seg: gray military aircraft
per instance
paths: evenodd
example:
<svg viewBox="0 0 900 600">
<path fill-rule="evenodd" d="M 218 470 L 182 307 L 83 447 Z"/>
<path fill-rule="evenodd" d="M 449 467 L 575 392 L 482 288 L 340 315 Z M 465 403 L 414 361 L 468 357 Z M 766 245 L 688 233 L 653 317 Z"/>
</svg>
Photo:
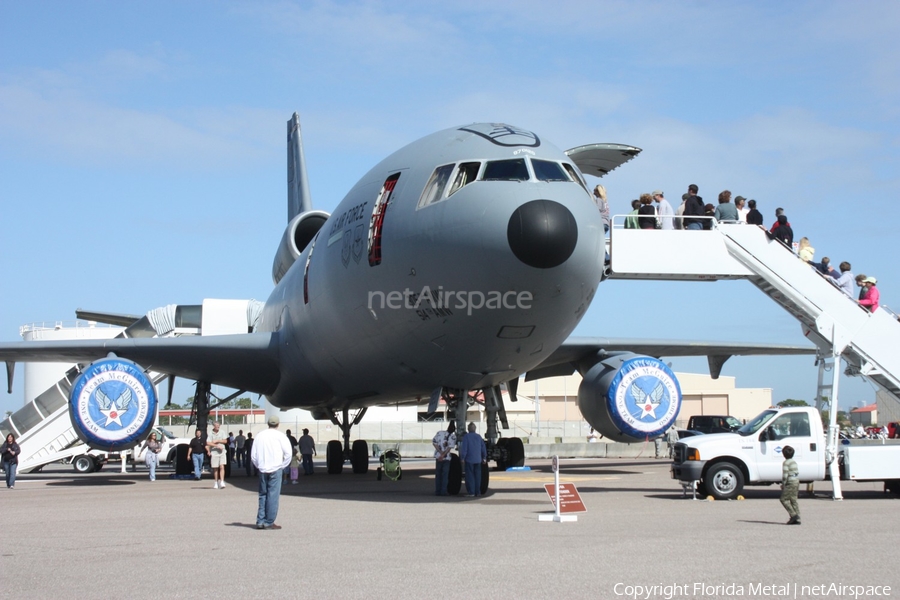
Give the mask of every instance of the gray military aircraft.
<svg viewBox="0 0 900 600">
<path fill-rule="evenodd" d="M 460 422 L 473 401 L 485 406 L 490 457 L 501 466 L 521 464 L 525 457 L 521 439 L 499 437 L 499 426 L 507 427 L 501 385 L 514 400 L 519 376 L 534 378 L 579 372 L 585 377 L 578 394 L 581 411 L 594 429 L 617 441 L 644 441 L 671 427 L 682 400 L 677 380 L 659 356 L 708 355 L 714 375 L 730 355 L 814 353 L 813 349 L 780 346 L 569 337 L 595 296 L 604 275 L 605 233 L 583 174 L 601 176 L 639 154 L 640 148 L 615 144 L 593 144 L 563 152 L 527 129 L 485 122 L 442 130 L 405 146 L 372 168 L 347 194 L 332 215 L 312 208 L 297 114 L 288 123 L 288 223 L 271 268 L 275 286 L 248 334 L 10 343 L 0 344 L 0 359 L 6 361 L 10 380 L 15 361 L 94 362 L 73 385 L 69 411 L 82 437 L 95 446 L 127 445 L 147 434 L 139 419 L 123 419 L 130 409 L 152 415 L 156 408 L 152 385 L 141 378 L 150 370 L 198 381 L 198 415 L 208 412 L 211 383 L 265 395 L 275 407 L 308 409 L 317 419 L 330 419 L 342 428 L 344 440 L 328 443 L 328 472 L 337 473 L 348 459 L 357 473 L 368 470 L 368 447 L 363 439 L 350 444 L 350 431 L 369 406 L 427 402 L 433 412 L 442 398 Z M 110 314 L 108 321 L 126 324 L 132 319 Z"/>
</svg>

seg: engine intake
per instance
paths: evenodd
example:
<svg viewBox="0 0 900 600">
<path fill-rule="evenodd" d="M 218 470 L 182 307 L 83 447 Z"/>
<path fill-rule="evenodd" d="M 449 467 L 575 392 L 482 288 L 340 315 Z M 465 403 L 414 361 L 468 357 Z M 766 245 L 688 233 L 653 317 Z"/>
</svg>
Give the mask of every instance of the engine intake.
<svg viewBox="0 0 900 600">
<path fill-rule="evenodd" d="M 272 275 L 275 285 L 280 281 L 330 216 L 327 212 L 316 210 L 303 212 L 297 215 L 289 222 L 276 252 L 272 270 Z"/>
<path fill-rule="evenodd" d="M 612 356 L 594 365 L 583 374 L 583 380 L 578 391 L 578 403 L 581 413 L 597 432 L 614 441 L 630 443 L 641 442 L 659 436 L 672 426 L 680 409 L 682 399 L 680 387 L 676 377 L 666 364 L 655 358 L 628 353 Z"/>
</svg>

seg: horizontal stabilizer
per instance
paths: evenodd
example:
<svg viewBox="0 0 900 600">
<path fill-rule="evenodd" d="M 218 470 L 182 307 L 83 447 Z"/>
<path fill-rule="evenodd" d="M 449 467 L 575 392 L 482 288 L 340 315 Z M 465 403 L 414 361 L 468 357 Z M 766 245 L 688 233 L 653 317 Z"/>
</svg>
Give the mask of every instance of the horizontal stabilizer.
<svg viewBox="0 0 900 600">
<path fill-rule="evenodd" d="M 76 318 L 88 321 L 93 321 L 106 324 L 126 327 L 130 326 L 141 319 L 142 315 L 135 315 L 84 310 L 80 308 L 76 310 Z"/>
</svg>

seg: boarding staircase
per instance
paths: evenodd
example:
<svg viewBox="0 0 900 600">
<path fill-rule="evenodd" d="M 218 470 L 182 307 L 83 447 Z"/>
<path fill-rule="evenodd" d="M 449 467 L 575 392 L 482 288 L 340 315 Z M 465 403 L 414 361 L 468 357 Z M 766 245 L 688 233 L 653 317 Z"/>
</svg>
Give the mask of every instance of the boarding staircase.
<svg viewBox="0 0 900 600">
<path fill-rule="evenodd" d="M 81 372 L 81 365 L 75 365 L 68 370 L 58 382 L 0 423 L 0 431 L 4 438 L 9 431 L 14 434 L 21 448 L 18 470 L 23 473 L 34 471 L 47 464 L 87 454 L 92 450 L 78 438 L 69 415 L 69 398 L 72 387 Z M 115 338 L 141 338 L 192 335 L 215 335 L 231 333 L 246 333 L 260 315 L 261 303 L 253 300 L 219 300 L 207 299 L 200 305 L 171 305 L 152 310 L 119 333 Z M 148 372 L 148 376 L 155 386 L 168 376 L 162 373 Z"/>
<path fill-rule="evenodd" d="M 781 242 L 770 238 L 761 227 L 735 223 L 720 223 L 713 220 L 711 229 L 700 231 L 627 229 L 616 226 L 620 217 L 616 216 L 610 234 L 609 251 L 611 260 L 609 277 L 615 279 L 641 279 L 706 281 L 722 279 L 746 279 L 801 322 L 804 335 L 818 347 L 823 358 L 842 357 L 847 364 L 847 374 L 864 376 L 900 403 L 900 323 L 895 315 L 884 306 L 871 314 L 830 281 L 803 261 Z"/>
</svg>

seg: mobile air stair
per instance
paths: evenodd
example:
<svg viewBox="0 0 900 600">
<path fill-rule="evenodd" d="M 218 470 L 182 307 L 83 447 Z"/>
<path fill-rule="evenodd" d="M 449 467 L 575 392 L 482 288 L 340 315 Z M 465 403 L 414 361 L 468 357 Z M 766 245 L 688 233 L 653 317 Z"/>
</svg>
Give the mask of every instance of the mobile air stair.
<svg viewBox="0 0 900 600">
<path fill-rule="evenodd" d="M 801 323 L 804 335 L 818 347 L 820 358 L 820 390 L 830 390 L 830 404 L 836 408 L 840 368 L 833 368 L 833 380 L 830 386 L 822 383 L 823 366 L 828 359 L 836 366 L 842 357 L 847 365 L 846 374 L 863 376 L 874 383 L 896 401 L 900 402 L 900 323 L 895 314 L 883 306 L 871 313 L 803 261 L 781 242 L 770 238 L 762 227 L 738 223 L 720 223 L 713 220 L 711 229 L 699 231 L 626 229 L 620 225 L 625 216 L 615 216 L 610 234 L 608 251 L 611 259 L 608 277 L 612 279 L 707 281 L 723 279 L 747 279 Z M 836 410 L 832 410 L 829 432 L 829 448 L 836 457 L 837 440 Z M 833 468 L 832 475 L 836 498 L 840 499 L 840 487 Z"/>
</svg>

